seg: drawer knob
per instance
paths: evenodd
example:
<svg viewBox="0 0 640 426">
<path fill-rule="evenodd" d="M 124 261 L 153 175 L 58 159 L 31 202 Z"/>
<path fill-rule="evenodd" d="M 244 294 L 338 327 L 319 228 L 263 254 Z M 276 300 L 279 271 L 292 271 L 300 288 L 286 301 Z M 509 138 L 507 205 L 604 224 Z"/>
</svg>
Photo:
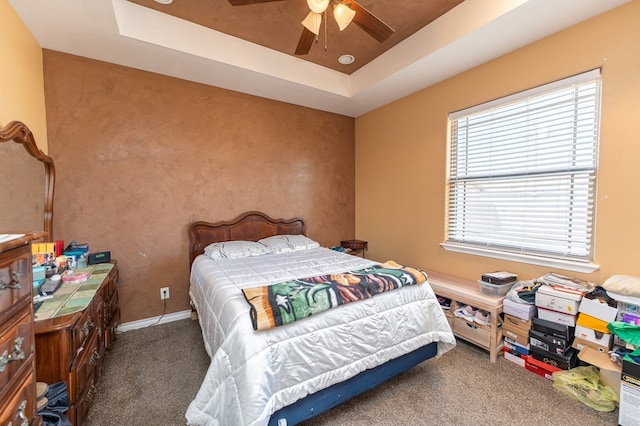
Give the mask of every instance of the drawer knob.
<svg viewBox="0 0 640 426">
<path fill-rule="evenodd" d="M 94 327 L 94 324 L 92 320 L 90 319 L 89 319 L 83 324 L 82 329 L 82 331 L 86 334 L 88 334 L 90 330 Z"/>
<path fill-rule="evenodd" d="M 5 371 L 6 367 L 9 362 L 22 360 L 25 358 L 25 354 L 23 350 L 22 351 L 22 346 L 24 339 L 23 337 L 19 337 L 14 340 L 14 347 L 13 351 L 10 355 L 6 349 L 0 356 L 0 373 Z"/>
<path fill-rule="evenodd" d="M 96 361 L 100 359 L 100 356 L 96 348 L 94 350 L 88 362 L 89 365 L 92 366 L 96 363 Z"/>
<path fill-rule="evenodd" d="M 92 383 L 87 393 L 85 400 L 88 403 L 90 403 L 97 392 L 97 390 L 96 386 Z"/>
<path fill-rule="evenodd" d="M 8 283 L 5 283 L 3 278 L 1 276 L 0 279 L 0 291 L 4 290 L 5 289 L 18 289 L 22 288 L 21 282 L 20 279 L 21 275 L 18 271 L 13 271 L 12 276 L 12 282 Z"/>
<path fill-rule="evenodd" d="M 28 419 L 25 413 L 27 401 L 23 400 L 18 407 L 18 410 L 17 415 L 22 421 L 19 426 L 28 426 L 29 424 Z M 8 426 L 12 426 L 13 424 L 14 423 L 10 422 L 6 425 Z"/>
</svg>

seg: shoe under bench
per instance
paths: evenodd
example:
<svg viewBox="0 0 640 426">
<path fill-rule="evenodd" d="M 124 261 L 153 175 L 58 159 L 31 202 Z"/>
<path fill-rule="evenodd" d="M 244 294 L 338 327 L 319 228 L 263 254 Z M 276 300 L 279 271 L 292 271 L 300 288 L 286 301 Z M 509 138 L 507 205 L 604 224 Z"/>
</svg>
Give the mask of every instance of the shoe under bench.
<svg viewBox="0 0 640 426">
<path fill-rule="evenodd" d="M 445 313 L 453 332 L 457 337 L 470 342 L 489 351 L 491 362 L 496 363 L 497 356 L 503 345 L 502 340 L 501 328 L 502 320 L 500 315 L 503 309 L 504 296 L 493 296 L 485 294 L 481 291 L 477 282 L 462 279 L 434 272 L 428 272 L 428 280 L 436 295 L 446 298 L 451 300 L 451 307 Z M 462 304 L 471 306 L 476 309 L 483 310 L 491 314 L 491 320 L 489 325 L 484 325 L 455 316 L 454 313 L 457 307 Z"/>
</svg>

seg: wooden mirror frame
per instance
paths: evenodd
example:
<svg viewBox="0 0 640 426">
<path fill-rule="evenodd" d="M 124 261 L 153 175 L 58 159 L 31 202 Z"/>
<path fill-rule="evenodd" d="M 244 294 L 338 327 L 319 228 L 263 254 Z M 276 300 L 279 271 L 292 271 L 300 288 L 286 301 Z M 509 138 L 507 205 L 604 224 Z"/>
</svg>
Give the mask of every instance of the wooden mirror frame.
<svg viewBox="0 0 640 426">
<path fill-rule="evenodd" d="M 8 142 L 12 141 L 23 145 L 28 154 L 44 164 L 45 172 L 44 199 L 44 209 L 43 214 L 45 237 L 47 241 L 52 241 L 53 237 L 52 231 L 53 215 L 53 201 L 55 177 L 55 168 L 53 159 L 40 150 L 30 129 L 23 123 L 19 121 L 12 121 L 0 130 L 0 142 Z"/>
</svg>

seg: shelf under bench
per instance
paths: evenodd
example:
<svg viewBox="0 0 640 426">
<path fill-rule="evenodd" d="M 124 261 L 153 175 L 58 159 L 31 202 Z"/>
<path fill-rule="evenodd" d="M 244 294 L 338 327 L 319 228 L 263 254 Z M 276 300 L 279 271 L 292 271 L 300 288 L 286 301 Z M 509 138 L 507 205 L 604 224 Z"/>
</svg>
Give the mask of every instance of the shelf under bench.
<svg viewBox="0 0 640 426">
<path fill-rule="evenodd" d="M 502 313 L 504 296 L 493 296 L 482 293 L 477 282 L 462 279 L 434 272 L 427 271 L 428 280 L 436 295 L 452 300 L 451 310 L 446 314 L 455 335 L 479 346 L 489 351 L 491 362 L 496 362 L 498 354 L 502 346 L 502 339 L 500 327 L 501 323 L 500 314 Z M 467 305 L 491 313 L 491 322 L 489 326 L 476 325 L 461 318 L 454 317 L 453 313 L 458 303 Z"/>
</svg>

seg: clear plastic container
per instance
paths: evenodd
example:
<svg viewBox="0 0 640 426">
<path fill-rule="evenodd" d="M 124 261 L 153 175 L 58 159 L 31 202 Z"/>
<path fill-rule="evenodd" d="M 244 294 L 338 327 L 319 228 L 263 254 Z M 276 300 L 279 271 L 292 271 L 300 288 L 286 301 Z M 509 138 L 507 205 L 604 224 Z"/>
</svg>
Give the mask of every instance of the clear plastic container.
<svg viewBox="0 0 640 426">
<path fill-rule="evenodd" d="M 505 296 L 512 287 L 516 282 L 504 284 L 494 284 L 486 282 L 482 280 L 478 280 L 479 285 L 482 293 L 492 296 Z"/>
</svg>

